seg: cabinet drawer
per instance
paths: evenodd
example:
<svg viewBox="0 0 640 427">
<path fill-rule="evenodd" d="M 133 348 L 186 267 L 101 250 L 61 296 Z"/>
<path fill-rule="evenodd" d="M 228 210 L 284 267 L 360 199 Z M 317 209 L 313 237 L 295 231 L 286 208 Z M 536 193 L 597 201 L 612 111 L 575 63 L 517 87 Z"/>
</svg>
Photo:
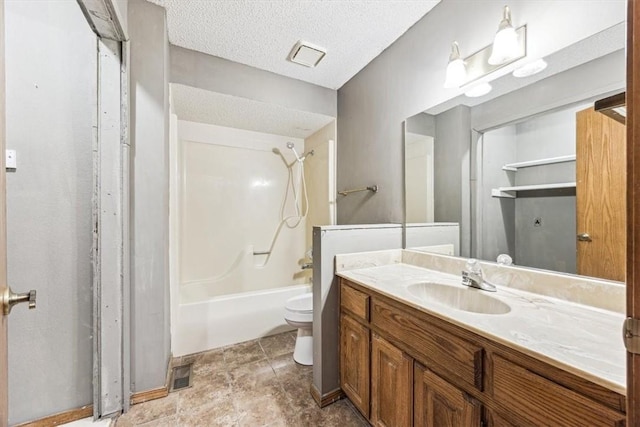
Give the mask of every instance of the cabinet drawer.
<svg viewBox="0 0 640 427">
<path fill-rule="evenodd" d="M 581 427 L 586 426 L 605 426 L 618 427 L 624 425 L 625 416 L 539 375 L 496 355 L 493 355 L 493 393 L 495 401 L 502 402 L 514 413 L 525 419 L 528 425 L 545 426 L 556 425 Z"/>
<path fill-rule="evenodd" d="M 370 297 L 364 293 L 357 290 L 349 286 L 342 282 L 341 287 L 341 308 L 344 310 L 349 311 L 353 316 L 369 322 L 369 305 Z"/>
<path fill-rule="evenodd" d="M 446 371 L 450 376 L 457 377 L 463 382 L 482 390 L 483 349 L 479 346 L 460 338 L 415 317 L 404 313 L 385 303 L 374 299 L 372 303 L 371 323 L 414 350 L 413 355 L 416 359 L 424 361 L 429 367 L 437 371 Z"/>
</svg>

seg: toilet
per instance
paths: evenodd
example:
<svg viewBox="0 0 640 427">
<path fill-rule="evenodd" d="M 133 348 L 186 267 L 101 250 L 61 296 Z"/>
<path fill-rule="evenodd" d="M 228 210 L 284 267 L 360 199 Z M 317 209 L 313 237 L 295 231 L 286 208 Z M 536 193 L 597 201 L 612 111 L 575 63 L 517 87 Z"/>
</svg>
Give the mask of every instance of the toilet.
<svg viewBox="0 0 640 427">
<path fill-rule="evenodd" d="M 286 303 L 285 308 L 285 320 L 291 326 L 298 329 L 293 357 L 296 362 L 302 365 L 313 365 L 313 339 L 312 335 L 313 313 L 313 306 L 312 293 L 307 293 L 290 298 Z"/>
</svg>

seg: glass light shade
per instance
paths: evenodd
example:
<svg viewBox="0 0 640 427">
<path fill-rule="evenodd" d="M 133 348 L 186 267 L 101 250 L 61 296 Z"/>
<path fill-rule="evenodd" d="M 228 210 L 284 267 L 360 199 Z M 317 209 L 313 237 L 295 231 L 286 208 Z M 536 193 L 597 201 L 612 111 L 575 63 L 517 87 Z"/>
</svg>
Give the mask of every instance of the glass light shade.
<svg viewBox="0 0 640 427">
<path fill-rule="evenodd" d="M 444 86 L 446 88 L 452 88 L 461 86 L 466 80 L 466 67 L 462 59 L 458 58 L 453 60 L 448 63 L 446 71 L 446 76 Z"/>
<path fill-rule="evenodd" d="M 465 96 L 474 98 L 483 96 L 487 94 L 492 90 L 492 86 L 488 83 L 481 83 L 475 86 L 474 86 L 465 92 Z"/>
<path fill-rule="evenodd" d="M 488 61 L 490 65 L 500 65 L 512 59 L 516 58 L 519 54 L 519 50 L 518 37 L 516 31 L 513 27 L 509 26 L 498 31 L 495 37 L 492 49 L 492 53 Z"/>
<path fill-rule="evenodd" d="M 540 59 L 527 63 L 515 69 L 512 73 L 514 77 L 521 78 L 530 76 L 538 73 L 546 69 L 547 65 L 546 61 L 543 59 Z"/>
</svg>

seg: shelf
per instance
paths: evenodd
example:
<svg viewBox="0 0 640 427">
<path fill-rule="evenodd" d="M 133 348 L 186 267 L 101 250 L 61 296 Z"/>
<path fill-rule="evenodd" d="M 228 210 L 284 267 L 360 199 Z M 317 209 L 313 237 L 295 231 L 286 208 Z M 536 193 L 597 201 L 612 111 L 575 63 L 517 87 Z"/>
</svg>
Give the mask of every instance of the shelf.
<svg viewBox="0 0 640 427">
<path fill-rule="evenodd" d="M 516 171 L 520 168 L 524 168 L 528 167 L 551 164 L 568 162 L 575 161 L 577 157 L 574 155 L 566 155 L 568 156 L 563 156 L 522 162 L 506 164 L 502 167 L 503 170 L 508 171 Z"/>
<path fill-rule="evenodd" d="M 492 189 L 491 192 L 492 197 L 507 198 L 516 198 L 516 193 L 520 191 L 547 190 L 559 189 L 572 188 L 576 188 L 576 182 L 567 182 L 565 183 L 542 184 L 534 185 L 527 185 L 508 187 L 500 187 L 496 189 Z"/>
</svg>

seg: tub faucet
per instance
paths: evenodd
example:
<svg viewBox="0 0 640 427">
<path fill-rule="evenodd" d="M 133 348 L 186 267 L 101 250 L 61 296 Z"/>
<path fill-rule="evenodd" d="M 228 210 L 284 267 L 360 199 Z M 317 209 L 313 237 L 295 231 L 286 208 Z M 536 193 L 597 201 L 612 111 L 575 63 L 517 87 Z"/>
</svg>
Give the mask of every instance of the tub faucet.
<svg viewBox="0 0 640 427">
<path fill-rule="evenodd" d="M 480 266 L 475 259 L 469 259 L 466 264 L 465 268 L 462 272 L 462 284 L 469 287 L 475 288 L 486 291 L 492 292 L 496 292 L 496 286 L 488 282 L 484 279 L 482 270 Z"/>
<path fill-rule="evenodd" d="M 301 265 L 301 269 L 303 270 L 308 269 L 312 269 L 313 267 L 313 263 L 309 262 L 311 263 L 304 263 Z"/>
</svg>

